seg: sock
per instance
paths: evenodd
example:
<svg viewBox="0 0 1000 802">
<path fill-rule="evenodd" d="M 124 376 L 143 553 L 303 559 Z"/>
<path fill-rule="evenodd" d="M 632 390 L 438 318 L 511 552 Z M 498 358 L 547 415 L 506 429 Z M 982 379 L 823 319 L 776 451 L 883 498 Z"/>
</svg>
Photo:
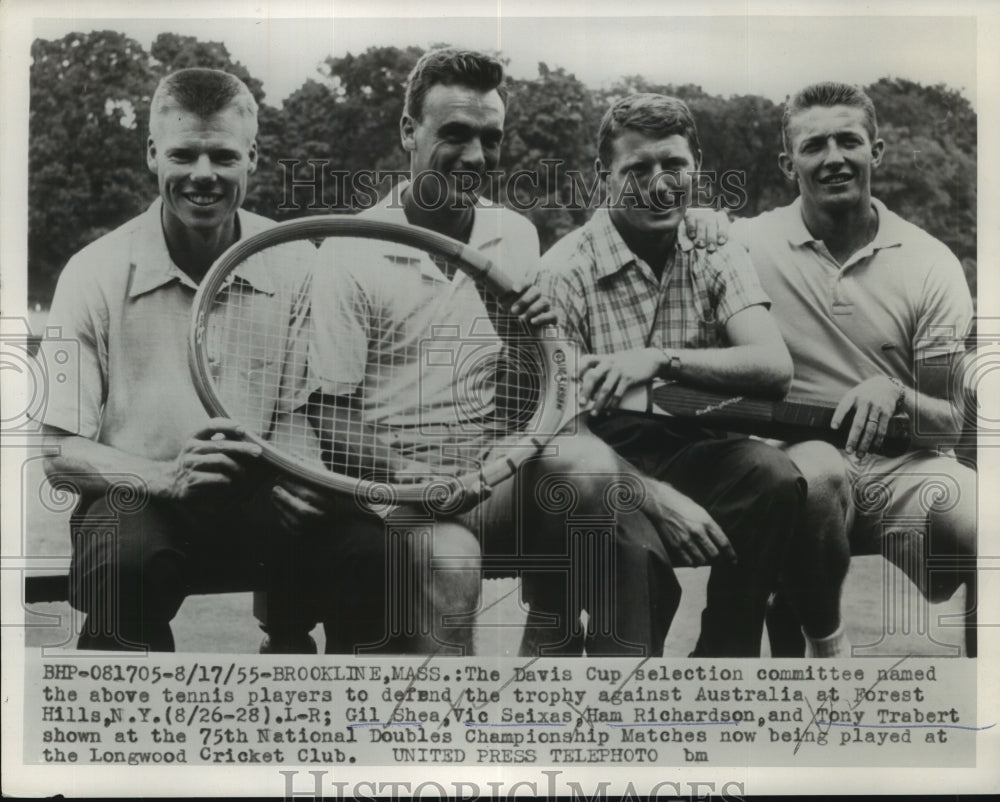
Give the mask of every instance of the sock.
<svg viewBox="0 0 1000 802">
<path fill-rule="evenodd" d="M 851 646 L 842 623 L 832 634 L 821 638 L 813 638 L 803 631 L 806 642 L 806 657 L 813 658 L 832 658 L 851 657 Z"/>
</svg>

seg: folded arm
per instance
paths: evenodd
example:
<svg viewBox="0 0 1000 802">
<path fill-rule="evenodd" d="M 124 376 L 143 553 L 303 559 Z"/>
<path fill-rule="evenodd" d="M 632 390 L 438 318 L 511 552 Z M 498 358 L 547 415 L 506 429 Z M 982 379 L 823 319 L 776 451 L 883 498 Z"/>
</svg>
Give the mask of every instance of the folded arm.
<svg viewBox="0 0 1000 802">
<path fill-rule="evenodd" d="M 248 463 L 261 455 L 260 447 L 244 439 L 244 428 L 229 419 L 215 418 L 196 431 L 173 460 L 155 460 L 130 454 L 110 446 L 52 427 L 46 427 L 46 445 L 56 449 L 44 462 L 45 473 L 51 477 L 72 475 L 81 493 L 87 497 L 103 494 L 112 484 L 129 484 L 153 498 L 179 501 L 197 498 L 232 487 L 244 474 Z"/>
<path fill-rule="evenodd" d="M 657 378 L 670 379 L 712 390 L 779 398 L 787 393 L 792 377 L 792 361 L 775 323 L 764 306 L 754 305 L 739 311 L 730 318 L 726 325 L 726 333 L 731 346 L 722 348 L 688 349 L 642 348 L 602 356 L 590 355 L 581 360 L 580 394 L 584 402 L 592 402 L 592 411 L 616 407 L 630 388 Z"/>
</svg>

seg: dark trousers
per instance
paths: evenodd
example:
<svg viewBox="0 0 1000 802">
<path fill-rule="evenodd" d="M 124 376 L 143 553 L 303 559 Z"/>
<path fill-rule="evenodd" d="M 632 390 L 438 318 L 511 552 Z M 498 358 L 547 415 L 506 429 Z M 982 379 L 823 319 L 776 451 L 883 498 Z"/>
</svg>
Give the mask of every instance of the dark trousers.
<svg viewBox="0 0 1000 802">
<path fill-rule="evenodd" d="M 275 614 L 298 619 L 294 624 L 329 621 L 343 615 L 365 619 L 369 595 L 385 590 L 385 525 L 362 516 L 353 517 L 349 527 L 331 526 L 331 531 L 295 536 L 282 532 L 274 521 L 265 490 L 227 504 L 180 504 L 153 500 L 130 507 L 107 497 L 82 506 L 71 520 L 73 552 L 70 574 L 70 602 L 87 616 L 77 645 L 82 649 L 98 649 L 171 651 L 175 648 L 170 624 L 187 595 L 200 589 L 245 591 L 253 587 L 280 587 L 283 604 Z"/>
<path fill-rule="evenodd" d="M 73 552 L 70 574 L 70 603 L 87 615 L 78 645 L 82 649 L 146 649 L 169 652 L 175 647 L 169 624 L 190 592 L 197 587 L 247 586 L 260 566 L 262 531 L 258 522 L 234 506 L 212 508 L 150 500 L 133 506 L 116 503 L 114 497 L 103 497 L 79 510 L 71 520 Z"/>
<path fill-rule="evenodd" d="M 788 458 L 781 451 L 753 439 L 695 439 L 659 421 L 630 415 L 618 415 L 596 420 L 591 429 L 641 472 L 667 483 L 706 509 L 729 539 L 739 559 L 735 565 L 720 563 L 712 566 L 698 644 L 692 656 L 717 657 L 759 657 L 765 610 L 769 594 L 774 591 L 786 544 L 792 536 L 806 500 L 806 482 Z"/>
<path fill-rule="evenodd" d="M 543 655 L 579 655 L 585 645 L 588 655 L 661 656 L 667 631 L 680 600 L 680 589 L 660 537 L 639 507 L 643 490 L 638 482 L 622 478 L 619 457 L 595 436 L 559 436 L 548 447 L 548 453 L 528 460 L 511 480 L 500 484 L 484 502 L 461 516 L 460 522 L 476 534 L 481 545 L 485 577 L 515 576 L 520 579 L 521 600 L 529 607 L 528 626 L 533 634 L 524 644 Z M 586 630 L 582 627 L 581 610 L 587 613 Z"/>
<path fill-rule="evenodd" d="M 589 656 L 662 656 L 666 636 L 681 599 L 681 589 L 658 533 L 641 511 L 620 512 L 606 520 L 569 520 L 561 531 L 533 532 L 528 545 L 521 550 L 521 594 L 535 622 L 545 622 L 553 631 L 542 652 L 547 655 L 578 655 L 584 646 Z M 580 630 L 579 610 L 588 613 L 587 631 Z M 555 568 L 545 563 L 553 559 L 568 562 L 567 567 Z"/>
</svg>

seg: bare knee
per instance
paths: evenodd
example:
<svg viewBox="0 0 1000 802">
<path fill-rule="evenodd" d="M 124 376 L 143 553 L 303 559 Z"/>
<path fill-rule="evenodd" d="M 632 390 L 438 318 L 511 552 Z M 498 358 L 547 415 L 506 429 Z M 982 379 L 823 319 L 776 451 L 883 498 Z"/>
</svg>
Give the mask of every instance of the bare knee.
<svg viewBox="0 0 1000 802">
<path fill-rule="evenodd" d="M 478 568 L 480 553 L 479 542 L 468 528 L 461 524 L 453 521 L 439 521 L 434 523 L 434 535 L 433 552 L 435 557 L 443 557 L 460 559 Z"/>
<path fill-rule="evenodd" d="M 574 474 L 583 473 L 618 474 L 620 464 L 616 454 L 605 442 L 585 429 L 584 431 L 568 435 L 560 435 L 553 439 L 538 461 L 537 467 L 541 472 Z"/>
<path fill-rule="evenodd" d="M 975 473 L 969 471 L 969 476 L 956 476 L 957 495 L 952 498 L 942 498 L 931 504 L 928 513 L 928 530 L 931 541 L 927 556 L 927 596 L 931 602 L 945 601 L 951 597 L 960 585 L 967 582 L 974 571 L 977 551 L 977 515 Z M 941 567 L 934 564 L 939 561 L 943 563 Z"/>
<path fill-rule="evenodd" d="M 814 509 L 817 505 L 842 508 L 846 512 L 851 502 L 851 488 L 843 456 L 833 445 L 819 441 L 812 441 L 793 445 L 787 449 L 786 453 L 804 477 L 808 486 L 808 505 Z"/>
<path fill-rule="evenodd" d="M 930 500 L 928 512 L 928 521 L 935 553 L 943 553 L 974 557 L 976 553 L 977 528 L 976 475 L 974 471 L 963 469 L 953 477 L 955 481 L 954 492 Z"/>
<path fill-rule="evenodd" d="M 436 606 L 446 608 L 451 611 L 467 611 L 477 604 L 481 583 L 481 554 L 479 542 L 467 528 L 458 523 L 445 521 L 435 523 L 434 527 L 432 557 L 425 587 L 430 591 Z"/>
</svg>

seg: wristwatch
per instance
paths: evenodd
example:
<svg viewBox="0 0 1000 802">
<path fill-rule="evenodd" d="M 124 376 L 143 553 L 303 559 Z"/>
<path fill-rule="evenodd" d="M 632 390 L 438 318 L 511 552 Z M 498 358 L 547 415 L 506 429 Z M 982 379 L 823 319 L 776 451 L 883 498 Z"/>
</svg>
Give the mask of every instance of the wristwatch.
<svg viewBox="0 0 1000 802">
<path fill-rule="evenodd" d="M 681 370 L 681 357 L 675 353 L 670 352 L 667 348 L 659 348 L 664 359 L 664 368 L 660 375 L 665 379 L 678 377 Z"/>
</svg>

